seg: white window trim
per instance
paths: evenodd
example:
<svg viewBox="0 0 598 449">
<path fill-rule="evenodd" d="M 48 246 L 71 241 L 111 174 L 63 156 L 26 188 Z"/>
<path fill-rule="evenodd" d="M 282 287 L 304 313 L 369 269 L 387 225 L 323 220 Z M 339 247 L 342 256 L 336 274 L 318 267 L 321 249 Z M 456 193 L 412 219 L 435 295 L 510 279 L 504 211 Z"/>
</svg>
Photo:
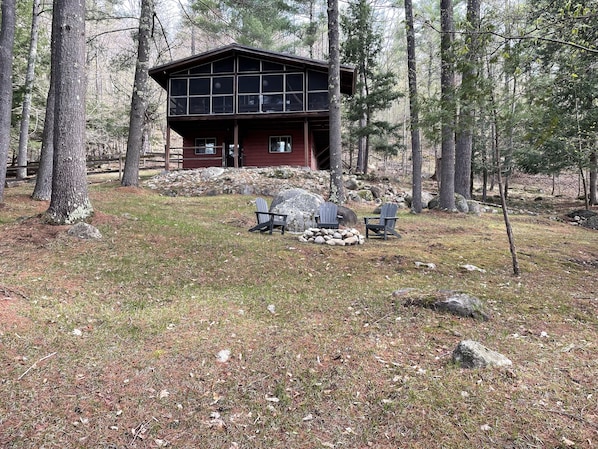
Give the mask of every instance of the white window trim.
<svg viewBox="0 0 598 449">
<path fill-rule="evenodd" d="M 194 151 L 195 155 L 215 155 L 216 153 L 217 139 L 213 137 L 206 138 L 195 138 L 195 149 Z M 203 140 L 203 144 L 198 143 Z"/>
<path fill-rule="evenodd" d="M 270 153 L 274 153 L 283 154 L 292 152 L 292 137 L 289 135 L 282 136 L 269 136 L 269 144 L 268 148 Z M 282 143 L 286 145 L 283 146 L 279 145 Z"/>
</svg>

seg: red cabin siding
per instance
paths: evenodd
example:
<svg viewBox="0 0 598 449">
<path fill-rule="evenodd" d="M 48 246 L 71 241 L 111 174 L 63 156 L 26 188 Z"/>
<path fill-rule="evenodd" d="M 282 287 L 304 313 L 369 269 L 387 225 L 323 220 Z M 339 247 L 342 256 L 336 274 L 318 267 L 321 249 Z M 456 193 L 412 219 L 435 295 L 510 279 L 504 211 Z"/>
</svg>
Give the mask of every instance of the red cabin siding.
<svg viewBox="0 0 598 449">
<path fill-rule="evenodd" d="M 308 134 L 308 148 L 306 156 L 304 131 L 303 124 L 283 126 L 273 126 L 267 129 L 260 129 L 253 126 L 239 126 L 239 140 L 242 156 L 239 166 L 254 167 L 281 166 L 291 166 L 308 167 L 312 169 L 318 169 L 314 149 L 312 134 Z M 234 137 L 229 129 L 214 131 L 199 128 L 192 134 L 187 134 L 183 141 L 184 148 L 183 153 L 183 169 L 203 168 L 213 166 L 234 166 L 234 162 L 230 157 L 223 160 L 222 150 L 233 144 Z M 291 153 L 269 152 L 269 146 L 270 138 L 276 136 L 291 136 Z M 195 154 L 195 138 L 216 138 L 216 154 L 205 155 L 201 154 Z"/>
</svg>

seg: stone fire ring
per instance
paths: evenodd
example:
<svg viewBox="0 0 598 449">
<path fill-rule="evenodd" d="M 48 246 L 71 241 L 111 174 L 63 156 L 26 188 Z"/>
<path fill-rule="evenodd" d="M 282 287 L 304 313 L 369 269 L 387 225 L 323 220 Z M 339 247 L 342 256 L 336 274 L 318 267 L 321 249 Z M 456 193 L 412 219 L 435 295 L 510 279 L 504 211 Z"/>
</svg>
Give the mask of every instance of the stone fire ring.
<svg viewBox="0 0 598 449">
<path fill-rule="evenodd" d="M 332 246 L 343 246 L 360 245 L 365 243 L 365 238 L 358 230 L 353 228 L 345 229 L 308 228 L 299 238 L 299 241 L 304 243 L 325 244 Z"/>
</svg>

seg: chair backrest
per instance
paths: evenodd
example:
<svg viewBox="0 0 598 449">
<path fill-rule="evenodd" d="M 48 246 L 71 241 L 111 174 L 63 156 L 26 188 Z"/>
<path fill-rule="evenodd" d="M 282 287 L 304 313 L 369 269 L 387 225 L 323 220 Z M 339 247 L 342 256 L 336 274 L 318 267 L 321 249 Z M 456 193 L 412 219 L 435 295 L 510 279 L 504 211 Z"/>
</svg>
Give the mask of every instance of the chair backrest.
<svg viewBox="0 0 598 449">
<path fill-rule="evenodd" d="M 339 222 L 337 216 L 338 212 L 338 208 L 337 204 L 330 202 L 326 202 L 321 204 L 319 208 L 319 219 L 320 223 L 331 224 L 335 224 Z"/>
<path fill-rule="evenodd" d="M 386 203 L 381 206 L 380 220 L 380 224 L 386 226 L 386 218 L 395 218 L 398 209 L 398 205 L 394 203 Z M 397 220 L 389 220 L 389 225 L 393 228 Z"/>
<path fill-rule="evenodd" d="M 269 210 L 267 203 L 263 198 L 256 198 L 256 200 L 255 201 L 258 219 L 258 223 L 262 223 L 267 222 L 270 220 L 270 215 L 268 214 Z"/>
</svg>

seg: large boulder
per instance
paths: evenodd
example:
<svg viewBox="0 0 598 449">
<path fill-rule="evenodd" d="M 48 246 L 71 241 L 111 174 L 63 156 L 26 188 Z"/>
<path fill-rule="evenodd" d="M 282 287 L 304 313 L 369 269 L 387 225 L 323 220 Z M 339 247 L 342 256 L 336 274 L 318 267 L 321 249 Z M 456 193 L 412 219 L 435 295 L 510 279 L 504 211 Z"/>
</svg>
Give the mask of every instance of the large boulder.
<svg viewBox="0 0 598 449">
<path fill-rule="evenodd" d="M 426 191 L 422 191 L 421 194 L 422 208 L 429 208 L 428 204 L 435 198 L 435 195 L 431 193 Z M 408 194 L 404 197 L 407 208 L 411 208 L 412 206 L 412 201 L 413 199 L 412 194 Z"/>
<path fill-rule="evenodd" d="M 455 315 L 466 317 L 470 317 L 481 320 L 488 320 L 489 318 L 483 308 L 481 301 L 477 298 L 464 293 L 452 292 L 446 292 L 446 296 L 443 298 L 433 303 L 432 307 L 437 310 L 445 311 Z"/>
<path fill-rule="evenodd" d="M 311 193 L 303 189 L 297 188 L 282 191 L 275 197 L 270 208 L 271 212 L 287 215 L 287 230 L 291 232 L 302 232 L 309 228 L 316 227 L 315 215 L 324 200 L 321 195 Z"/>
<path fill-rule="evenodd" d="M 469 206 L 466 198 L 456 192 L 454 195 L 455 199 L 455 207 L 456 211 L 464 213 L 469 213 Z M 429 209 L 439 209 L 440 205 L 439 204 L 439 196 L 435 196 L 432 200 L 429 201 L 428 206 Z"/>
<path fill-rule="evenodd" d="M 358 220 L 357 214 L 352 210 L 344 206 L 338 206 L 338 215 L 340 216 L 339 221 L 340 225 L 348 227 L 352 227 L 356 225 Z"/>
</svg>

